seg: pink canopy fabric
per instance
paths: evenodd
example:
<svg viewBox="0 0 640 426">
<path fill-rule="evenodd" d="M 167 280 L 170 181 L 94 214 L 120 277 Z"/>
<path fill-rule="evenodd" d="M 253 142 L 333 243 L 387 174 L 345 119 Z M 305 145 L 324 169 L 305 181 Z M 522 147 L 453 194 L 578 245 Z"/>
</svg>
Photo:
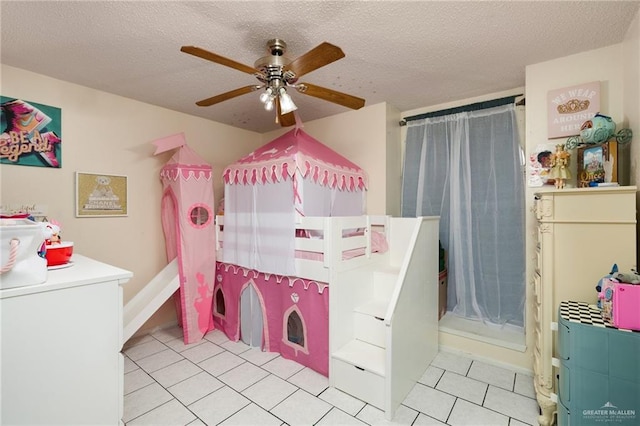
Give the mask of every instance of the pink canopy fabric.
<svg viewBox="0 0 640 426">
<path fill-rule="evenodd" d="M 178 321 L 183 329 L 184 342 L 188 344 L 200 341 L 206 333 L 214 328 L 212 316 L 212 303 L 216 261 L 214 215 L 214 197 L 212 181 L 212 168 L 200 156 L 187 146 L 183 134 L 178 134 L 155 142 L 158 147 L 157 153 L 178 147 L 177 151 L 160 172 L 163 189 L 161 212 L 168 262 L 178 257 L 180 288 L 175 297 Z"/>
<path fill-rule="evenodd" d="M 223 172 L 225 184 L 225 248 L 222 261 L 265 272 L 287 275 L 296 275 L 294 255 L 296 222 L 302 217 L 354 216 L 363 214 L 367 184 L 367 174 L 358 166 L 332 150 L 297 127 L 291 130 L 230 165 Z"/>
<path fill-rule="evenodd" d="M 366 173 L 358 166 L 324 145 L 299 128 L 295 128 L 237 161 L 224 170 L 223 175 L 226 184 L 258 184 L 273 183 L 288 179 L 293 179 L 296 173 L 321 185 L 346 191 L 362 191 L 367 189 L 368 182 Z"/>
</svg>

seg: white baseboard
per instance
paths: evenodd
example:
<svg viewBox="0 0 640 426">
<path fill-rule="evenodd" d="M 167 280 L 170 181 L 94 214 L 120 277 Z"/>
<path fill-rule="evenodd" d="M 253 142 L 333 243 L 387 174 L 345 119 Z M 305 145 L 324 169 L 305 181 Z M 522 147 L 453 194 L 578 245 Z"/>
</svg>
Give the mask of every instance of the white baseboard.
<svg viewBox="0 0 640 426">
<path fill-rule="evenodd" d="M 439 323 L 439 331 L 446 333 L 480 341 L 489 344 L 521 352 L 526 352 L 526 343 L 524 331 L 522 328 L 507 325 L 503 326 L 491 325 L 485 324 L 480 321 L 471 320 L 460 317 L 448 311 L 442 318 Z"/>
</svg>

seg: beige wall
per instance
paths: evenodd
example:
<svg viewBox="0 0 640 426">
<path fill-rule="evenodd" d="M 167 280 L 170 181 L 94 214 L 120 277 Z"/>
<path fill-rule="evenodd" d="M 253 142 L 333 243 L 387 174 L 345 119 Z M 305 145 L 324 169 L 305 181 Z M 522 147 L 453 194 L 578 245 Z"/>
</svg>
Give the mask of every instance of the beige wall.
<svg viewBox="0 0 640 426">
<path fill-rule="evenodd" d="M 386 175 L 385 179 L 386 183 L 386 190 L 385 195 L 386 203 L 386 214 L 393 216 L 400 216 L 401 210 L 402 169 L 402 146 L 400 121 L 401 117 L 400 111 L 392 105 L 387 104 L 386 113 Z"/>
<path fill-rule="evenodd" d="M 222 168 L 259 146 L 263 142 L 260 134 L 243 130 L 120 97 L 3 65 L 2 70 L 2 95 L 57 107 L 62 109 L 62 169 L 0 164 L 0 203 L 5 204 L 40 204 L 48 206 L 48 217 L 62 222 L 62 239 L 74 242 L 75 252 L 133 271 L 134 276 L 125 286 L 125 302 L 131 298 L 166 265 L 164 237 L 160 220 L 160 204 L 162 188 L 158 172 L 170 157 L 171 152 L 153 157 L 154 147 L 149 143 L 155 139 L 184 131 L 188 144 L 214 167 L 214 187 L 217 201 L 222 195 L 223 184 L 220 176 Z M 129 216 L 115 218 L 75 218 L 74 213 L 74 173 L 77 171 L 127 175 L 129 190 Z M 166 304 L 143 328 L 175 321 L 175 313 L 172 304 Z"/>
</svg>

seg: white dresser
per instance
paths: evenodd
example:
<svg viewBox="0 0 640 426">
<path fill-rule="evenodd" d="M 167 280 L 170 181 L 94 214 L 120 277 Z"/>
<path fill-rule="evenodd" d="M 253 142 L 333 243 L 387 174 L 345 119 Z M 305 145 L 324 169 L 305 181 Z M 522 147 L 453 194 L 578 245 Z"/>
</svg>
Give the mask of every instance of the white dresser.
<svg viewBox="0 0 640 426">
<path fill-rule="evenodd" d="M 552 364 L 552 357 L 556 356 L 556 333 L 552 331 L 552 325 L 556 325 L 559 303 L 564 300 L 582 301 L 595 304 L 597 300 L 596 286 L 600 278 L 609 273 L 613 264 L 617 263 L 621 272 L 629 272 L 636 264 L 636 187 L 611 187 L 552 190 L 535 194 L 535 213 L 537 221 L 536 262 L 532 279 L 534 290 L 534 304 L 533 313 L 536 324 L 534 334 L 534 383 L 537 399 L 542 411 L 539 421 L 541 425 L 549 425 L 553 423 L 556 409 L 555 394 L 557 372 Z"/>
<path fill-rule="evenodd" d="M 123 407 L 123 357 L 120 352 L 122 345 L 122 285 L 130 279 L 133 273 L 75 254 L 70 267 L 49 271 L 47 281 L 43 284 L 0 290 L 1 339 L 0 402 L 0 425 L 117 425 L 121 422 Z"/>
</svg>

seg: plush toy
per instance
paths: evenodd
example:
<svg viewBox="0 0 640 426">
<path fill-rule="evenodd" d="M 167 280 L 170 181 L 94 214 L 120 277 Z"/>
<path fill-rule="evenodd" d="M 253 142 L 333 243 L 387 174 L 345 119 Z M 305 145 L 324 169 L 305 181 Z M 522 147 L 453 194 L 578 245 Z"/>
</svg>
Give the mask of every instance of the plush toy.
<svg viewBox="0 0 640 426">
<path fill-rule="evenodd" d="M 41 222 L 41 225 L 45 234 L 46 244 L 50 245 L 53 244 L 61 244 L 60 229 L 60 223 L 54 220 L 52 220 L 48 222 Z"/>
<path fill-rule="evenodd" d="M 613 274 L 613 278 L 617 280 L 617 281 L 621 283 L 632 284 L 636 285 L 640 284 L 640 275 L 636 273 L 632 272 L 626 273 L 616 272 L 618 273 Z"/>
</svg>

